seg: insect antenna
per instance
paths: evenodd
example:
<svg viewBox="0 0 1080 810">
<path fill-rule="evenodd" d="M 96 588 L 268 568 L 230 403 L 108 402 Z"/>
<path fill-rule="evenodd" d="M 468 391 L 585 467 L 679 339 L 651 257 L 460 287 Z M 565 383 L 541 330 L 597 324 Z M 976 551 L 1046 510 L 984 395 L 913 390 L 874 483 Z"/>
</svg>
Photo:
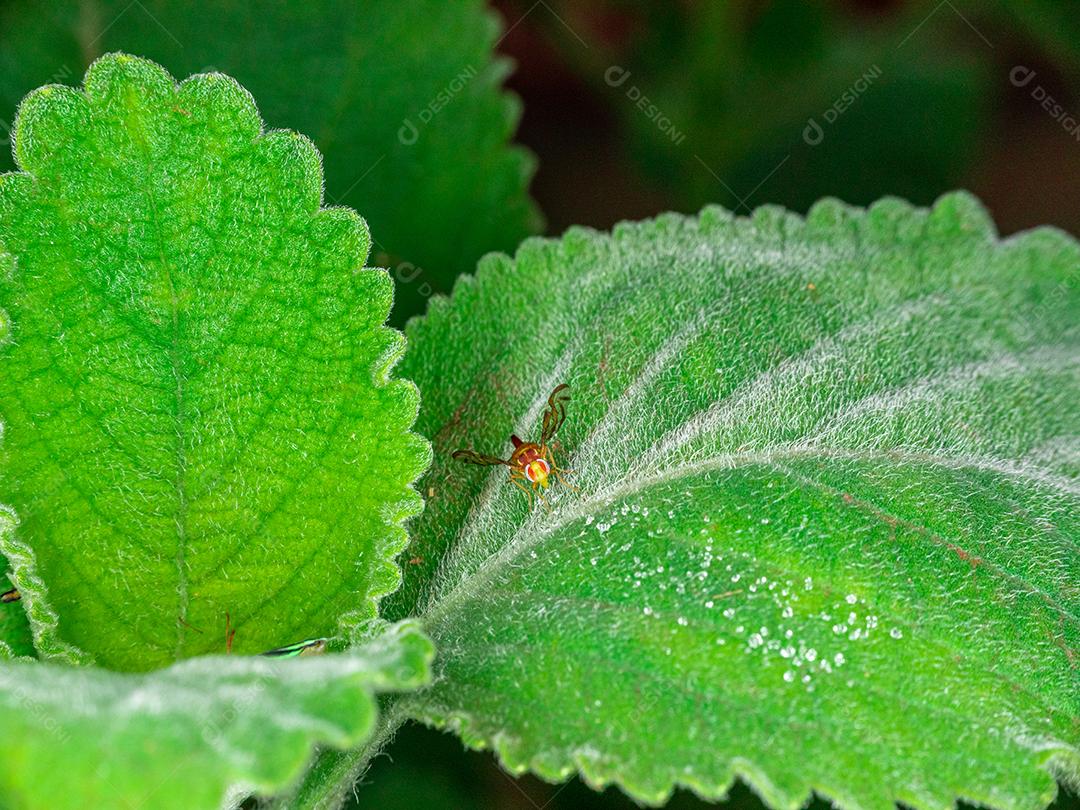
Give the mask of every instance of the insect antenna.
<svg viewBox="0 0 1080 810">
<path fill-rule="evenodd" d="M 570 400 L 570 395 L 564 392 L 569 389 L 569 385 L 564 383 L 557 386 L 552 392 L 548 399 L 548 407 L 543 414 L 541 444 L 546 444 L 552 439 L 566 419 L 566 408 L 565 403 Z"/>
</svg>

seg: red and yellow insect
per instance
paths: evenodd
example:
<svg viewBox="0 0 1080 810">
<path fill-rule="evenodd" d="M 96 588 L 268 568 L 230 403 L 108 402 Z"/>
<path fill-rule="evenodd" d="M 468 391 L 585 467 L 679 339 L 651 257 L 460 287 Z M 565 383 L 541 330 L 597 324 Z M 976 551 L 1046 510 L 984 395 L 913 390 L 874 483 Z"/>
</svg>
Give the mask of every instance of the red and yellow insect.
<svg viewBox="0 0 1080 810">
<path fill-rule="evenodd" d="M 505 465 L 509 467 L 509 480 L 525 493 L 531 507 L 534 494 L 547 506 L 541 490 L 549 487 L 551 476 L 572 490 L 578 490 L 562 477 L 574 471 L 560 468 L 555 462 L 550 444 L 566 418 L 565 402 L 570 401 L 567 384 L 560 384 L 552 392 L 548 399 L 548 406 L 543 416 L 540 442 L 524 442 L 516 434 L 509 437 L 515 449 L 508 459 L 479 454 L 471 450 L 457 450 L 451 455 L 454 459 L 481 466 Z M 531 484 L 531 489 L 524 484 Z"/>
</svg>

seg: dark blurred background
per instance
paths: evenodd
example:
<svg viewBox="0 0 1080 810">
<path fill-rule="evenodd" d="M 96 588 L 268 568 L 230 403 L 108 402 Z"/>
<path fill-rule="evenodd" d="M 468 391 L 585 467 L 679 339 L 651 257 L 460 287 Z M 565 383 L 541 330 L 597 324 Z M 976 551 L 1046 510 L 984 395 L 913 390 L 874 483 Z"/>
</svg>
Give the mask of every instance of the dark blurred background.
<svg viewBox="0 0 1080 810">
<path fill-rule="evenodd" d="M 508 84 L 523 99 L 525 112 L 517 139 L 538 154 L 540 166 L 531 188 L 554 234 L 575 223 L 606 227 L 621 219 L 648 217 L 662 210 L 694 211 L 709 201 L 744 211 L 764 203 L 776 203 L 801 211 L 826 194 L 860 205 L 891 193 L 925 205 L 947 189 L 968 188 L 984 200 L 1003 234 L 1046 223 L 1080 233 L 1080 4 L 1071 0 L 1005 0 L 905 2 L 898 0 L 692 2 L 688 0 L 505 0 L 495 3 L 508 29 L 498 47 L 518 65 Z"/>
</svg>

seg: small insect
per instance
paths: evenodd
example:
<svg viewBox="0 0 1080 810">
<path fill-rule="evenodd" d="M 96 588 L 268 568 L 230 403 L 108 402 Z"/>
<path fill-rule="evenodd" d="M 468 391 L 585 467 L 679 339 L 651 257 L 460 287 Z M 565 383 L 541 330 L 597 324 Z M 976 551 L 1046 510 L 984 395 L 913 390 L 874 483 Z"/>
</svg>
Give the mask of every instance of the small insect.
<svg viewBox="0 0 1080 810">
<path fill-rule="evenodd" d="M 320 654 L 326 651 L 328 639 L 324 638 L 316 638 L 299 642 L 282 647 L 274 649 L 261 653 L 263 657 L 288 658 Z"/>
<path fill-rule="evenodd" d="M 17 588 L 13 588 L 0 595 L 0 603 L 6 603 L 15 602 L 21 600 L 21 593 Z"/>
<path fill-rule="evenodd" d="M 452 453 L 452 458 L 466 463 L 483 466 L 505 465 L 509 467 L 509 480 L 525 494 L 531 507 L 534 493 L 546 507 L 548 505 L 541 491 L 549 487 L 551 475 L 569 489 L 577 492 L 577 488 L 567 482 L 562 475 L 573 473 L 572 469 L 562 469 L 557 465 L 552 454 L 551 445 L 553 439 L 566 418 L 565 402 L 570 401 L 567 384 L 560 384 L 552 392 L 548 399 L 548 406 L 543 415 L 540 442 L 524 442 L 516 434 L 509 437 L 515 449 L 508 459 L 479 454 L 472 450 L 460 449 Z M 532 487 L 525 487 L 526 482 Z"/>
<path fill-rule="evenodd" d="M 260 653 L 261 656 L 279 658 L 289 658 L 320 654 L 326 651 L 329 638 L 313 638 Z M 231 655 L 233 642 L 236 632 L 236 628 L 231 627 L 230 615 L 226 612 L 226 653 Z"/>
</svg>

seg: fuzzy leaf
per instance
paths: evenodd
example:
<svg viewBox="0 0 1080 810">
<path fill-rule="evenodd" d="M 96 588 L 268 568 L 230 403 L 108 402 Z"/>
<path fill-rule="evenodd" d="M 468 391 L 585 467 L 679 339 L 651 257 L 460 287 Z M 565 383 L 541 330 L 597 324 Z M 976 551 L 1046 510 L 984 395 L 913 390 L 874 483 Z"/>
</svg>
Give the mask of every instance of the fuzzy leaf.
<svg viewBox="0 0 1080 810">
<path fill-rule="evenodd" d="M 6 808 L 208 808 L 221 806 L 223 798 L 248 789 L 268 794 L 284 788 L 299 775 L 315 744 L 339 747 L 360 744 L 370 732 L 377 712 L 373 693 L 414 688 L 427 681 L 433 647 L 413 623 L 405 623 L 346 653 L 279 661 L 259 657 L 219 656 L 186 661 L 153 673 L 133 675 L 40 663 L 0 662 L 0 710 L 4 718 L 5 743 L 0 754 L 0 787 Z"/>
<path fill-rule="evenodd" d="M 406 259 L 424 272 L 406 264 L 399 273 L 407 314 L 417 310 L 427 284 L 448 289 L 456 274 L 473 270 L 476 260 L 488 250 L 510 250 L 539 225 L 539 217 L 525 190 L 535 162 L 525 151 L 507 146 L 521 112 L 518 102 L 500 91 L 509 64 L 491 55 L 500 28 L 481 0 L 447 3 L 442 0 L 319 0 L 302 3 L 228 1 L 199 6 L 155 0 L 100 0 L 96 2 L 17 0 L 0 8 L 0 118 L 6 118 L 24 93 L 48 81 L 72 82 L 92 59 L 110 50 L 129 50 L 156 60 L 178 77 L 217 69 L 234 77 L 253 93 L 269 126 L 294 128 L 312 137 L 326 160 L 327 198 L 362 211 L 372 228 L 381 264 Z"/>
<path fill-rule="evenodd" d="M 253 100 L 236 82 L 220 74 L 197 75 L 178 86 L 157 64 L 116 54 L 97 61 L 87 73 L 83 92 L 52 85 L 30 95 L 19 110 L 15 150 L 25 173 L 0 175 L 0 253 L 6 252 L 0 299 L 11 332 L 0 362 L 0 411 L 6 423 L 0 466 L 0 500 L 15 510 L 20 526 L 0 542 L 35 625 L 39 654 L 93 659 L 110 668 L 144 670 L 200 653 L 222 652 L 226 615 L 232 616 L 238 651 L 258 652 L 306 637 L 333 634 L 345 613 L 360 621 L 374 616 L 377 597 L 395 588 L 400 576 L 392 558 L 407 540 L 400 523 L 422 505 L 410 484 L 428 463 L 427 444 L 409 432 L 418 404 L 414 386 L 388 377 L 404 340 L 383 325 L 391 302 L 391 283 L 383 271 L 362 270 L 369 243 L 364 221 L 347 208 L 322 209 L 319 155 L 308 140 L 288 130 L 264 133 Z"/>
<path fill-rule="evenodd" d="M 1080 770 L 1080 485 L 1080 246 L 1049 228 L 1001 241 L 976 200 L 956 193 L 924 211 L 890 198 L 864 211 L 826 200 L 802 218 L 771 207 L 744 219 L 712 207 L 693 219 L 670 215 L 603 234 L 575 229 L 559 241 L 527 241 L 515 258 L 493 257 L 410 327 L 405 370 L 425 392 L 418 428 L 433 438 L 436 461 L 422 484 L 431 496 L 408 553 L 406 587 L 393 598 L 390 615 L 419 615 L 440 651 L 433 687 L 398 703 L 393 711 L 457 730 L 469 745 L 493 747 L 506 767 L 560 781 L 575 771 L 596 787 L 614 782 L 643 802 L 661 802 L 676 785 L 717 798 L 740 776 L 774 808 L 797 808 L 813 790 L 846 808 L 946 808 L 958 797 L 1000 808 L 1040 808 L 1056 794 L 1053 774 Z M 528 507 L 503 468 L 470 468 L 450 458 L 457 447 L 507 455 L 511 432 L 534 439 L 548 392 L 565 381 L 574 395 L 559 440 L 580 494 L 557 484 L 548 493 L 552 511 Z"/>
<path fill-rule="evenodd" d="M 14 657 L 33 657 L 35 654 L 29 622 L 19 602 L 0 604 L 0 659 Z M 8 566 L 7 560 L 0 555 L 0 590 L 7 591 L 11 586 L 7 576 Z M 0 511 L 0 537 L 14 530 L 14 521 Z"/>
</svg>

